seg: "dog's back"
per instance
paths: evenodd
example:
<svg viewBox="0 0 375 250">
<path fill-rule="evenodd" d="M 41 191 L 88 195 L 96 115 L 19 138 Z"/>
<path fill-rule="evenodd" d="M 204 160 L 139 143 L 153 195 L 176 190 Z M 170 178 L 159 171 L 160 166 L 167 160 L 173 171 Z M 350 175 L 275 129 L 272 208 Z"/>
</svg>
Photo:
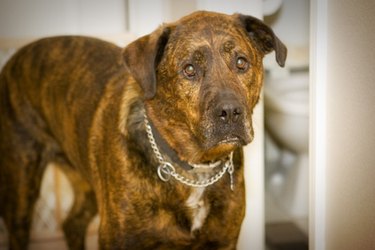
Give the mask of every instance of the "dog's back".
<svg viewBox="0 0 375 250">
<path fill-rule="evenodd" d="M 119 78 L 123 77 L 125 68 L 121 58 L 121 49 L 111 44 L 93 38 L 77 37 L 56 37 L 39 40 L 23 48 L 14 55 L 5 66 L 0 75 L 0 184 L 0 214 L 4 219 L 10 234 L 18 234 L 17 238 L 26 240 L 18 242 L 11 242 L 10 245 L 25 249 L 31 222 L 31 211 L 38 196 L 43 172 L 47 164 L 51 161 L 59 161 L 76 167 L 87 166 L 87 146 L 90 127 L 98 105 L 107 87 Z M 89 102 L 93 105 L 84 105 Z"/>
<path fill-rule="evenodd" d="M 11 59 L 2 72 L 0 85 L 2 98 L 1 112 L 3 119 L 1 132 L 5 135 L 16 129 L 26 129 L 28 135 L 38 142 L 44 142 L 47 137 L 59 138 L 58 143 L 66 150 L 71 151 L 73 156 L 86 148 L 88 128 L 91 126 L 92 118 L 102 95 L 106 87 L 116 75 L 123 74 L 124 67 L 121 60 L 121 49 L 111 44 L 91 38 L 77 37 L 55 37 L 41 40 L 23 48 Z M 5 136 L 1 139 L 3 144 L 10 142 Z M 71 137 L 75 135 L 79 136 L 80 140 Z M 70 138 L 65 138 L 66 134 L 70 134 Z M 83 105 L 88 102 L 92 105 Z M 80 146 L 75 143 L 82 143 Z"/>
</svg>

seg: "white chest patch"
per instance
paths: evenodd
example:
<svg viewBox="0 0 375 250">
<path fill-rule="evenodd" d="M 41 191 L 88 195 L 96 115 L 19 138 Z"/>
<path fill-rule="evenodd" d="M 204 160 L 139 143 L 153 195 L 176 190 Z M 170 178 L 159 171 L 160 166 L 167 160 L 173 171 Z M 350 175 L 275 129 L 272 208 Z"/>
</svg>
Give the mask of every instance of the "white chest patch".
<svg viewBox="0 0 375 250">
<path fill-rule="evenodd" d="M 204 223 L 205 220 L 209 211 L 209 208 L 202 198 L 205 188 L 194 188 L 189 197 L 186 201 L 186 206 L 191 209 L 192 223 L 191 232 L 192 232 L 201 228 Z"/>
</svg>

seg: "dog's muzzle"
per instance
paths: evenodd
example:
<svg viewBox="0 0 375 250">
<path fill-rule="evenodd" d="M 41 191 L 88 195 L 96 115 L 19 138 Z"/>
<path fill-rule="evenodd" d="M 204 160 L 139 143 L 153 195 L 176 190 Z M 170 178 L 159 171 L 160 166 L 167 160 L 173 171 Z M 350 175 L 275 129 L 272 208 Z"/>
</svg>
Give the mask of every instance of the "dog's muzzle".
<svg viewBox="0 0 375 250">
<path fill-rule="evenodd" d="M 235 144 L 239 146 L 245 145 L 251 142 L 252 138 L 252 133 L 250 123 L 247 119 L 247 115 L 245 106 L 241 103 L 234 93 L 230 92 L 223 92 L 216 97 L 211 103 L 213 107 L 208 108 L 209 112 L 208 112 L 210 119 L 212 125 L 211 125 L 209 130 L 207 130 L 206 137 L 210 142 L 210 146 L 219 144 L 228 143 Z"/>
</svg>

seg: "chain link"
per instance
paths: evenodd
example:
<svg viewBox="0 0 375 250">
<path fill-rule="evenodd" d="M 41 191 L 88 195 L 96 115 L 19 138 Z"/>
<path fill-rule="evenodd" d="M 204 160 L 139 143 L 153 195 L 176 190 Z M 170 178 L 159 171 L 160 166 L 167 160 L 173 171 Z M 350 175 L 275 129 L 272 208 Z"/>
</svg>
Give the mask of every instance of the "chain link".
<svg viewBox="0 0 375 250">
<path fill-rule="evenodd" d="M 233 152 L 230 153 L 229 158 L 224 164 L 223 169 L 215 175 L 207 179 L 201 181 L 193 180 L 178 174 L 172 164 L 164 160 L 163 156 L 162 156 L 154 138 L 151 126 L 149 122 L 145 113 L 144 114 L 144 122 L 148 139 L 150 143 L 152 149 L 159 163 L 157 172 L 160 179 L 165 182 L 169 181 L 171 176 L 180 182 L 186 185 L 193 187 L 206 187 L 211 185 L 215 183 L 220 180 L 227 171 L 230 176 L 230 184 L 231 190 L 234 190 L 233 175 L 234 170 L 233 161 Z M 213 168 L 220 165 L 221 161 L 217 161 L 217 162 L 209 164 L 189 164 L 194 168 Z"/>
</svg>

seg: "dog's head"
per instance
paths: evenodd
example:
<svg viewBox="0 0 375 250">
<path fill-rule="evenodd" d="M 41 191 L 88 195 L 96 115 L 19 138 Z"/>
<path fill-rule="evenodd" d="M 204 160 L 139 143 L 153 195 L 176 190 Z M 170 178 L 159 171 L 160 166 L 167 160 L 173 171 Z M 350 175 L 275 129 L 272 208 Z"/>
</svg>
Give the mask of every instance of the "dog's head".
<svg viewBox="0 0 375 250">
<path fill-rule="evenodd" d="M 174 149 L 181 159 L 193 163 L 200 163 L 216 160 L 226 156 L 237 147 L 250 143 L 253 139 L 252 112 L 259 99 L 263 78 L 263 71 L 262 60 L 265 54 L 275 51 L 277 61 L 280 66 L 284 65 L 287 52 L 286 48 L 269 27 L 256 18 L 239 14 L 227 15 L 209 12 L 196 12 L 174 23 L 163 25 L 154 32 L 135 41 L 125 48 L 124 57 L 126 65 L 133 77 L 140 85 L 144 93 L 144 103 L 149 118 L 170 147 Z"/>
</svg>

